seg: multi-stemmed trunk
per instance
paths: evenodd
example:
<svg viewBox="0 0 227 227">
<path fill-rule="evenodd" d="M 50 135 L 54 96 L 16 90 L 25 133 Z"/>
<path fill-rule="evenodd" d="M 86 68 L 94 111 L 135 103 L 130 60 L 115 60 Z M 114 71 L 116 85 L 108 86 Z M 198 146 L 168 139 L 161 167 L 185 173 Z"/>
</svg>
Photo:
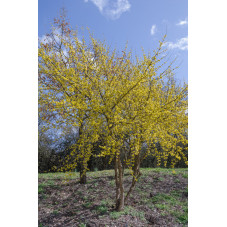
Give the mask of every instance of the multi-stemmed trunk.
<svg viewBox="0 0 227 227">
<path fill-rule="evenodd" d="M 139 155 L 135 155 L 135 160 L 134 165 L 132 171 L 133 169 L 133 177 L 131 185 L 127 194 L 125 198 L 125 201 L 127 201 L 129 197 L 129 196 L 133 190 L 137 181 L 141 175 L 140 168 L 140 157 Z"/>
<path fill-rule="evenodd" d="M 133 170 L 133 177 L 131 185 L 125 197 L 124 188 L 124 184 L 123 177 L 124 173 L 122 164 L 119 156 L 118 155 L 115 159 L 115 173 L 116 191 L 116 211 L 120 211 L 124 209 L 125 204 L 127 201 L 132 191 L 135 186 L 136 182 L 141 175 L 140 168 L 140 161 L 139 157 L 140 156 L 136 157 L 135 164 Z"/>
</svg>

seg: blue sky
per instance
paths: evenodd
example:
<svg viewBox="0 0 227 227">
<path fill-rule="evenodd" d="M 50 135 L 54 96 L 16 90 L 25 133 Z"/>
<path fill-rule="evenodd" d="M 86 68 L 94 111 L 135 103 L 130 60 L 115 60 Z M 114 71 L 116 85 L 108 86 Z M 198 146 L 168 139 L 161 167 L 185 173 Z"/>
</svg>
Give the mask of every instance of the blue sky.
<svg viewBox="0 0 227 227">
<path fill-rule="evenodd" d="M 128 47 L 136 54 L 142 56 L 142 47 L 146 53 L 151 52 L 156 48 L 163 35 L 167 32 L 166 46 L 172 59 L 177 58 L 176 65 L 180 65 L 176 72 L 176 78 L 182 82 L 187 82 L 188 78 L 188 0 L 38 0 L 38 34 L 40 38 L 48 32 L 49 32 L 54 18 L 58 16 L 61 8 L 63 7 L 66 9 L 68 18 L 72 27 L 88 27 L 93 33 L 95 37 L 106 41 L 110 46 L 122 50 L 128 41 Z"/>
</svg>

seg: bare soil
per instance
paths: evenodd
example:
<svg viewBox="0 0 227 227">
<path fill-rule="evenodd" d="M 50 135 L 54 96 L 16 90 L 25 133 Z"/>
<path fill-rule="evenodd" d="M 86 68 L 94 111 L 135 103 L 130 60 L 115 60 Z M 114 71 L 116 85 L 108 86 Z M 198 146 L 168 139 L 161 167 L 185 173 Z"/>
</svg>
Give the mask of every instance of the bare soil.
<svg viewBox="0 0 227 227">
<path fill-rule="evenodd" d="M 129 199 L 125 206 L 125 210 L 119 213 L 114 210 L 115 196 L 115 185 L 113 171 L 101 171 L 91 174 L 87 173 L 87 184 L 83 185 L 78 183 L 78 178 L 67 180 L 61 175 L 52 177 L 49 175 L 41 174 L 39 177 L 39 227 L 91 227 L 127 227 L 131 226 L 135 227 L 150 226 L 187 226 L 187 201 L 188 197 L 187 188 L 187 169 L 180 170 L 174 175 L 171 170 L 167 171 L 154 171 L 150 169 L 146 170 L 144 168 L 143 173 Z M 124 179 L 125 189 L 129 188 L 131 177 L 128 173 Z"/>
</svg>

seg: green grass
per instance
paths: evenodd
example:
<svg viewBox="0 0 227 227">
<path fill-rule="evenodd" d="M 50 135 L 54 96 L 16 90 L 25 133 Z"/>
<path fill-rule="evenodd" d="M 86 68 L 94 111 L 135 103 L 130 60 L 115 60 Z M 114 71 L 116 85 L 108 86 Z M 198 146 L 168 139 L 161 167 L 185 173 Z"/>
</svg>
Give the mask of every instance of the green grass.
<svg viewBox="0 0 227 227">
<path fill-rule="evenodd" d="M 140 211 L 138 211 L 134 208 L 130 206 L 126 206 L 123 211 L 117 212 L 118 211 L 114 211 L 110 213 L 110 217 L 113 219 L 118 219 L 120 216 L 125 215 L 129 215 L 140 218 L 140 220 L 144 220 L 144 221 L 146 220 L 144 214 L 144 212 Z"/>
<path fill-rule="evenodd" d="M 41 183 L 39 183 L 38 188 L 38 193 L 41 194 L 45 193 L 45 188 L 48 187 L 58 187 L 53 180 L 49 180 L 45 181 Z"/>
<path fill-rule="evenodd" d="M 102 215 L 107 214 L 109 209 L 111 206 L 113 202 L 113 201 L 108 198 L 109 199 L 103 200 L 100 202 L 100 205 L 96 206 L 95 210 L 97 214 L 98 213 L 100 215 Z"/>
<path fill-rule="evenodd" d="M 42 223 L 38 225 L 40 226 L 38 227 L 49 227 L 47 225 L 43 225 Z"/>
<path fill-rule="evenodd" d="M 96 210 L 98 214 L 103 215 L 107 213 L 108 211 L 108 207 L 107 207 L 103 205 L 100 205 L 96 207 L 95 210 Z"/>
<path fill-rule="evenodd" d="M 83 223 L 79 224 L 79 227 L 86 227 L 87 225 Z"/>
<path fill-rule="evenodd" d="M 102 200 L 100 204 L 103 206 L 110 206 L 112 204 L 112 200 L 108 199 L 104 200 Z"/>
<path fill-rule="evenodd" d="M 174 198 L 167 194 L 161 193 L 160 193 L 156 195 L 152 198 L 152 202 L 155 203 L 165 201 L 173 201 L 174 200 L 175 202 Z"/>
<path fill-rule="evenodd" d="M 174 182 L 176 183 L 180 183 L 181 182 L 180 179 L 175 179 Z"/>
<path fill-rule="evenodd" d="M 188 214 L 186 213 L 182 214 L 176 214 L 177 219 L 179 223 L 183 224 L 187 224 L 188 222 Z"/>
<path fill-rule="evenodd" d="M 110 186 L 113 187 L 115 186 L 115 180 L 111 180 L 110 182 Z"/>
<path fill-rule="evenodd" d="M 38 193 L 41 194 L 45 192 L 43 185 L 38 185 Z"/>
<path fill-rule="evenodd" d="M 162 210 L 162 215 L 164 216 L 168 214 L 170 214 L 176 217 L 177 221 L 182 224 L 186 224 L 188 221 L 188 205 L 187 201 L 184 201 L 180 200 L 181 194 L 182 196 L 182 191 L 175 191 L 177 190 L 170 192 L 170 196 L 169 194 L 160 193 L 155 196 L 151 199 L 154 205 L 153 206 L 161 210 Z M 180 207 L 181 209 L 178 208 Z"/>
<path fill-rule="evenodd" d="M 185 168 L 173 168 L 175 169 L 169 168 L 142 168 L 142 173 L 145 172 L 145 173 L 151 171 L 156 173 L 160 173 L 171 174 L 171 175 L 174 174 L 173 171 L 175 172 L 176 175 L 184 173 L 187 173 L 187 169 Z"/>
<path fill-rule="evenodd" d="M 52 213 L 55 215 L 56 215 L 60 212 L 58 210 L 54 210 Z"/>
<path fill-rule="evenodd" d="M 136 183 L 135 192 L 139 193 L 140 197 L 139 204 L 148 206 L 151 210 L 155 209 L 159 209 L 159 211 L 162 216 L 171 215 L 175 217 L 177 222 L 182 224 L 186 224 L 188 220 L 188 212 L 187 203 L 186 199 L 182 199 L 182 193 L 188 191 L 188 189 L 171 191 L 169 194 L 161 193 L 157 194 L 151 198 L 149 195 L 151 191 L 151 184 L 147 181 L 142 185 Z M 76 192 L 82 197 L 84 201 L 83 206 L 88 209 L 92 208 L 92 212 L 94 212 L 99 215 L 109 215 L 113 219 L 117 219 L 123 215 L 130 215 L 138 218 L 145 221 L 145 216 L 144 212 L 137 210 L 130 206 L 126 206 L 123 211 L 119 212 L 114 211 L 110 212 L 111 208 L 114 203 L 111 199 L 107 198 L 99 202 L 99 205 L 93 208 L 93 204 L 90 195 L 85 196 L 81 189 Z M 142 168 L 141 171 L 142 175 L 140 180 L 145 180 L 146 178 L 149 180 L 150 177 L 155 176 L 157 181 L 165 181 L 165 177 L 168 177 L 168 175 L 172 175 L 175 182 L 179 182 L 180 178 L 177 177 L 181 176 L 187 179 L 188 175 L 188 171 L 184 168 L 180 169 L 174 169 L 158 168 Z M 115 187 L 114 170 L 106 170 L 102 171 L 87 172 L 88 184 L 93 186 L 88 188 L 91 193 L 91 190 L 97 192 L 97 190 L 101 191 L 98 187 L 97 179 L 100 177 L 113 177 L 107 180 L 109 187 Z M 42 196 L 46 196 L 45 191 L 46 187 L 60 187 L 60 184 L 56 185 L 55 183 L 55 179 L 61 179 L 64 183 L 66 178 L 66 173 L 46 173 L 42 174 L 39 174 L 39 178 L 43 180 L 39 184 L 38 191 Z M 67 176 L 67 179 L 79 179 L 79 172 L 72 172 L 71 175 Z M 131 176 L 129 170 L 125 170 L 125 179 L 129 179 Z M 86 226 L 85 224 L 81 223 L 80 226 Z M 59 211 L 53 211 L 57 214 Z"/>
<path fill-rule="evenodd" d="M 92 205 L 92 203 L 90 202 L 86 202 L 86 203 L 82 205 L 86 208 L 90 208 Z"/>
<path fill-rule="evenodd" d="M 182 174 L 182 176 L 186 178 L 188 174 L 188 172 L 186 168 L 178 168 L 174 169 L 168 168 L 141 168 L 142 177 L 143 176 L 149 175 L 152 173 L 156 173 L 171 174 L 172 176 L 174 170 L 176 175 L 181 174 Z M 39 173 L 38 176 L 39 178 L 44 179 L 66 179 L 64 178 L 73 179 L 79 179 L 79 173 L 77 172 L 72 172 L 68 174 L 69 173 L 56 172 L 58 173 Z M 87 176 L 93 178 L 97 178 L 101 177 L 110 176 L 114 177 L 114 170 L 105 170 L 101 171 L 97 171 L 93 172 L 91 171 L 87 172 Z M 130 174 L 130 172 L 127 168 L 125 171 L 126 176 Z"/>
<path fill-rule="evenodd" d="M 102 215 L 107 213 L 108 209 L 106 206 L 101 206 L 103 205 L 99 206 L 95 209 L 99 212 L 98 213 Z"/>
<path fill-rule="evenodd" d="M 44 226 L 42 223 L 38 225 L 40 226 L 38 227 L 49 227 L 45 225 Z"/>
<path fill-rule="evenodd" d="M 165 179 L 163 177 L 159 177 L 158 179 L 159 181 L 163 181 Z"/>
</svg>

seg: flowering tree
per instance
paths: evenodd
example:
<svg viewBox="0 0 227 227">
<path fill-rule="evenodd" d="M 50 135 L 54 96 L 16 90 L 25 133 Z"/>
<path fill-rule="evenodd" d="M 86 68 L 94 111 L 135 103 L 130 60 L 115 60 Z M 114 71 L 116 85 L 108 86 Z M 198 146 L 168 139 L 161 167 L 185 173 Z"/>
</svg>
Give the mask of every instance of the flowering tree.
<svg viewBox="0 0 227 227">
<path fill-rule="evenodd" d="M 142 60 L 137 57 L 133 60 L 131 53 L 126 49 L 120 53 L 107 47 L 103 42 L 98 41 L 90 36 L 90 43 L 78 39 L 76 32 L 70 29 L 64 18 L 56 22 L 60 31 L 53 33 L 50 37 L 48 42 L 41 42 L 39 50 L 39 77 L 40 111 L 48 108 L 48 116 L 43 117 L 53 127 L 58 127 L 69 124 L 78 129 L 79 133 L 79 138 L 72 148 L 71 154 L 65 161 L 64 169 L 73 169 L 80 163 L 83 167 L 81 173 L 81 180 L 88 169 L 87 162 L 93 154 L 93 146 L 101 137 L 105 142 L 100 148 L 100 152 L 95 156 L 102 157 L 108 156 L 110 161 L 114 162 L 116 189 L 116 210 L 122 210 L 140 175 L 140 163 L 150 154 L 156 155 L 159 165 L 162 160 L 166 166 L 169 155 L 171 156 L 172 168 L 181 157 L 187 164 L 186 158 L 179 143 L 188 144 L 185 135 L 187 131 L 187 85 L 181 86 L 177 85 L 173 78 L 173 71 L 170 64 L 166 66 L 163 55 L 163 40 L 152 56 L 144 54 Z M 124 172 L 126 168 L 130 170 L 132 177 L 130 188 L 124 188 Z M 163 147 L 161 151 L 157 149 L 157 143 Z M 68 161 L 73 157 L 75 161 L 72 163 Z"/>
</svg>

